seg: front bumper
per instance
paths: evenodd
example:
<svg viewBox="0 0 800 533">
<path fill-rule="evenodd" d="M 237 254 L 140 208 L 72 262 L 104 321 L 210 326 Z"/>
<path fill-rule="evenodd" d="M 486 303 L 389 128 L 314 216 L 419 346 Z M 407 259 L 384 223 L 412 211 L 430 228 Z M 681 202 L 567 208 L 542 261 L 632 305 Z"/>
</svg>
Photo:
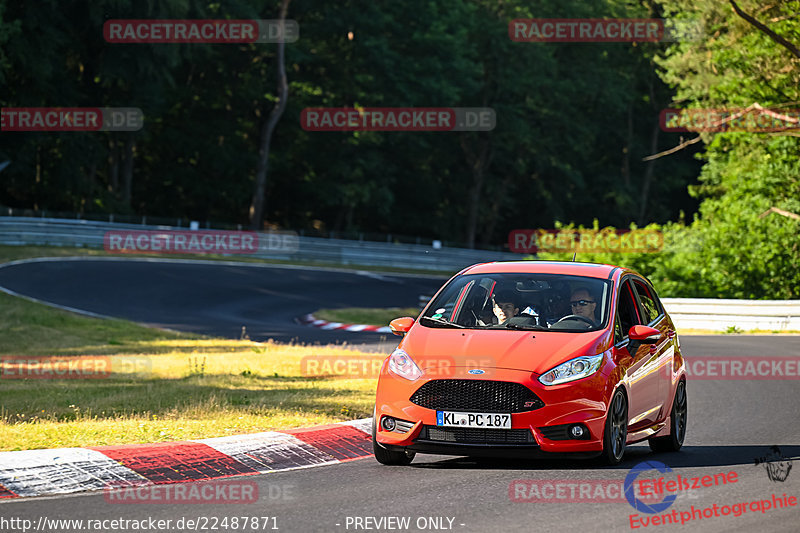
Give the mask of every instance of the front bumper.
<svg viewBox="0 0 800 533">
<path fill-rule="evenodd" d="M 422 430 L 407 449 L 417 452 L 444 455 L 472 456 L 504 458 L 508 457 L 519 458 L 541 458 L 550 457 L 589 458 L 598 456 L 599 452 L 576 452 L 560 453 L 543 451 L 536 441 L 532 433 L 524 429 L 515 429 L 515 442 L 511 443 L 507 442 L 503 443 L 486 441 L 478 443 L 455 442 L 444 440 L 433 432 L 439 428 L 423 426 Z M 497 432 L 503 432 L 503 430 L 487 430 Z M 518 438 L 522 433 L 526 435 L 522 438 Z M 403 449 L 399 445 L 396 449 Z M 496 438 L 491 440 L 500 440 Z"/>
<path fill-rule="evenodd" d="M 531 372 L 507 369 L 493 369 L 490 380 L 519 383 L 531 390 L 544 404 L 543 408 L 511 413 L 511 430 L 495 429 L 478 430 L 470 434 L 453 434 L 466 428 L 436 427 L 436 409 L 419 406 L 409 400 L 414 392 L 429 380 L 419 379 L 412 382 L 382 371 L 379 380 L 376 399 L 376 442 L 387 448 L 406 448 L 414 451 L 449 455 L 550 457 L 554 454 L 597 456 L 603 449 L 602 441 L 607 407 L 613 390 L 602 370 L 587 378 L 556 386 L 544 387 Z M 582 439 L 553 439 L 554 432 L 539 429 L 570 424 L 582 424 L 590 433 Z M 387 431 L 381 427 L 381 419 L 386 416 L 410 422 L 412 427 L 407 431 Z M 467 374 L 468 368 L 452 368 L 452 374 L 446 379 L 485 379 Z"/>
</svg>

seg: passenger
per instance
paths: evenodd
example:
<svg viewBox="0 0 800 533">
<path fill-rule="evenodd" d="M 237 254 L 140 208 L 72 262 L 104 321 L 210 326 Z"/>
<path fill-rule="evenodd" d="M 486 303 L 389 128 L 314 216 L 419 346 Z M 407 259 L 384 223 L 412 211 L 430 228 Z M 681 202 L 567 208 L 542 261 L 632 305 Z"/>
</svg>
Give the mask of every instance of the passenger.
<svg viewBox="0 0 800 533">
<path fill-rule="evenodd" d="M 493 312 L 496 318 L 498 324 L 502 324 L 512 317 L 520 313 L 516 297 L 511 291 L 498 291 L 493 297 Z"/>
</svg>

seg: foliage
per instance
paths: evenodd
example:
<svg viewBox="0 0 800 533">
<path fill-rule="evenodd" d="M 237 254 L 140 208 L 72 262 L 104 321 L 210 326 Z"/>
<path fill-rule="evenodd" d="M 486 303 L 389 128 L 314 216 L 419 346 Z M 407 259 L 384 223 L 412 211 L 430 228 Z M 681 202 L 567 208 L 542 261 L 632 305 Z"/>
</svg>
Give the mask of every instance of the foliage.
<svg viewBox="0 0 800 533">
<path fill-rule="evenodd" d="M 301 26 L 300 40 L 287 46 L 288 107 L 276 130 L 267 188 L 266 223 L 289 228 L 403 234 L 463 243 L 472 232 L 477 244 L 500 244 L 514 227 L 551 226 L 553 219 L 570 215 L 580 224 L 597 217 L 610 224 L 666 222 L 682 209 L 696 209 L 685 188 L 699 168 L 686 154 L 659 163 L 644 220 L 638 215 L 644 164 L 637 161 L 650 152 L 650 139 L 658 108 L 669 102 L 669 91 L 656 78 L 652 62 L 657 45 L 520 43 L 508 39 L 507 24 L 513 17 L 625 15 L 648 15 L 649 8 L 611 0 L 588 6 L 583 2 L 466 0 L 390 2 L 294 0 L 289 15 Z M 67 9 L 53 0 L 12 2 L 0 0 L 1 79 L 0 106 L 131 106 L 143 109 L 146 127 L 135 133 L 4 133 L 0 156 L 13 162 L 2 174 L 1 205 L 43 210 L 128 213 L 246 224 L 255 168 L 259 125 L 275 101 L 275 47 L 271 45 L 108 44 L 101 31 L 108 18 L 269 18 L 277 15 L 278 1 L 234 0 L 219 5 L 190 0 L 145 3 L 126 0 L 75 1 Z M 313 133 L 300 128 L 300 111 L 311 106 L 493 107 L 497 115 L 497 129 L 487 133 Z M 486 143 L 493 156 L 477 178 L 469 156 Z M 123 176 L 126 157 L 132 157 L 131 176 Z M 661 147 L 667 147 L 668 135 L 661 135 Z"/>
<path fill-rule="evenodd" d="M 512 229 L 553 227 L 556 221 L 617 227 L 659 225 L 667 233 L 668 248 L 658 256 L 620 258 L 660 281 L 670 295 L 782 298 L 798 297 L 798 221 L 767 209 L 798 214 L 798 133 L 701 133 L 703 142 L 648 162 L 642 159 L 696 136 L 659 130 L 659 110 L 669 107 L 800 107 L 800 57 L 734 12 L 730 1 L 702 0 L 503 0 L 410 0 L 403 2 L 293 0 L 288 15 L 300 25 L 300 40 L 285 47 L 290 99 L 273 137 L 264 224 L 312 232 L 339 231 L 412 235 L 474 246 L 502 244 Z M 107 18 L 206 18 L 263 19 L 278 16 L 278 0 L 233 0 L 210 4 L 196 0 L 71 2 L 68 8 L 54 0 L 0 0 L 0 107 L 45 106 L 140 107 L 147 120 L 139 133 L 2 133 L 0 159 L 13 162 L 1 175 L 0 204 L 30 209 L 147 215 L 246 224 L 253 190 L 260 124 L 275 102 L 275 46 L 267 44 L 108 44 L 101 31 Z M 302 129 L 299 117 L 305 107 L 492 107 L 498 124 L 492 132 L 310 132 Z M 669 17 L 700 24 L 701 38 L 673 43 L 521 43 L 508 39 L 508 24 L 513 18 Z M 737 0 L 736 5 L 795 46 L 800 42 L 800 1 Z"/>
</svg>

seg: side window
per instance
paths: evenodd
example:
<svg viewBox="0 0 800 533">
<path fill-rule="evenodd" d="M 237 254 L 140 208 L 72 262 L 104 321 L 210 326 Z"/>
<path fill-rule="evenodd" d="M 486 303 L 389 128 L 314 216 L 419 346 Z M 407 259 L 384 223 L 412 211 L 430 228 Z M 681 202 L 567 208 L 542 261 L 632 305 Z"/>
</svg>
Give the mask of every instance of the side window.
<svg viewBox="0 0 800 533">
<path fill-rule="evenodd" d="M 661 314 L 658 303 L 652 295 L 648 287 L 643 283 L 638 280 L 634 282 L 641 306 L 641 308 L 643 315 L 643 322 L 648 324 L 652 322 Z"/>
<path fill-rule="evenodd" d="M 619 299 L 617 309 L 617 315 L 616 319 L 619 325 L 619 336 L 617 336 L 617 326 L 615 323 L 615 343 L 622 341 L 628 337 L 628 332 L 633 325 L 640 324 L 636 308 L 636 304 L 632 293 L 631 284 L 626 280 L 620 288 Z"/>
</svg>

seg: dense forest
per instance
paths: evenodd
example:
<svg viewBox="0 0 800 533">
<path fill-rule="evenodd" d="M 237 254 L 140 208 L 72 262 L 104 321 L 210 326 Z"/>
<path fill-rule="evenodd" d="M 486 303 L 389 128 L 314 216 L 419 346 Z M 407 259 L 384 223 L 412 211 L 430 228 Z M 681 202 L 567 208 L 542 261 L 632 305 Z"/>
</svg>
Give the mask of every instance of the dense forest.
<svg viewBox="0 0 800 533">
<path fill-rule="evenodd" d="M 800 2 L 775 0 L 424 0 L 386 1 L 234 0 L 221 2 L 106 0 L 0 0 L 0 107 L 134 107 L 143 110 L 144 127 L 134 132 L 0 132 L 0 162 L 12 161 L 0 174 L 0 205 L 22 209 L 166 217 L 318 232 L 387 233 L 441 239 L 468 247 L 503 246 L 511 229 L 574 226 L 652 227 L 665 231 L 663 253 L 619 256 L 597 254 L 583 258 L 631 264 L 661 284 L 668 295 L 793 298 L 800 294 L 800 138 L 800 128 L 771 131 L 666 131 L 659 119 L 666 108 L 800 109 Z M 282 11 L 299 26 L 299 39 L 285 44 L 122 44 L 105 42 L 102 28 L 109 19 L 277 19 Z M 309 107 L 491 107 L 496 113 L 496 128 L 480 132 L 321 132 L 304 130 L 299 117 Z M 700 31 L 690 37 L 662 42 L 517 42 L 509 38 L 509 23 L 516 18 L 663 18 L 687 22 Z"/>
</svg>

